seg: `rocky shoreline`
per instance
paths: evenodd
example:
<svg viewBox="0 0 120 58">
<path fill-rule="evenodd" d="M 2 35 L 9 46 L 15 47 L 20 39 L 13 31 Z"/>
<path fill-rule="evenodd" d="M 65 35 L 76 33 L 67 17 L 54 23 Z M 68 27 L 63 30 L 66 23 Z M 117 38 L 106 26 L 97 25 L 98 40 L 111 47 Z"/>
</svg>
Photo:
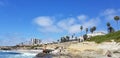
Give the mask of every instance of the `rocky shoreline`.
<svg viewBox="0 0 120 58">
<path fill-rule="evenodd" d="M 84 41 L 86 42 L 69 42 L 54 44 L 48 44 L 47 47 L 45 44 L 43 47 L 40 48 L 44 48 L 45 45 L 46 47 L 46 50 L 47 48 L 50 52 L 49 53 L 45 53 L 44 55 L 43 50 L 10 50 L 13 51 L 23 53 L 32 53 L 36 55 L 36 57 L 41 58 L 43 55 L 43 57 L 48 56 L 54 58 L 120 58 L 120 43 L 118 42 L 119 43 L 115 42 L 105 42 L 98 44 L 94 42 L 90 42 Z"/>
<path fill-rule="evenodd" d="M 113 58 L 120 58 L 120 43 L 112 42 L 106 42 L 99 44 L 98 44 L 94 42 L 81 42 L 83 43 L 75 42 L 66 42 L 68 43 L 64 43 L 49 45 L 46 47 L 49 49 L 51 49 L 55 47 L 59 47 L 60 48 L 53 50 L 55 51 L 50 52 L 50 55 L 54 56 L 52 57 L 55 58 L 59 58 L 57 57 L 64 58 L 108 58 L 106 57 Z"/>
</svg>

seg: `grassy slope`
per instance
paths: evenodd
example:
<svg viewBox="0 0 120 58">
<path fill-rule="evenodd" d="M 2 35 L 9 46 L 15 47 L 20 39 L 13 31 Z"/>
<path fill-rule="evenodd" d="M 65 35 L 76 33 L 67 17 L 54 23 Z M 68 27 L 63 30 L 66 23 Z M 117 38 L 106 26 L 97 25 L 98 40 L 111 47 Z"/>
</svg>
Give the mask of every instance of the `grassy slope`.
<svg viewBox="0 0 120 58">
<path fill-rule="evenodd" d="M 116 42 L 120 42 L 120 31 L 116 32 L 108 34 L 101 36 L 97 36 L 93 37 L 89 40 L 87 41 L 95 41 L 96 43 L 107 42 L 105 41 L 110 42 L 111 40 L 115 40 Z"/>
</svg>

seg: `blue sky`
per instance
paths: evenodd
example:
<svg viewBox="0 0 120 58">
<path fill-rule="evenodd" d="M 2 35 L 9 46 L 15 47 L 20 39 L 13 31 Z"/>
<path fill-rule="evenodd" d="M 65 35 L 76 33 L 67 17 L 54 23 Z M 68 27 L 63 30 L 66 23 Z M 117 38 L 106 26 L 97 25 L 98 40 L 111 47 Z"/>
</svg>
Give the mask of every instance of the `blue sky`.
<svg viewBox="0 0 120 58">
<path fill-rule="evenodd" d="M 97 31 L 107 32 L 106 22 L 110 22 L 112 26 L 116 29 L 116 21 L 113 20 L 113 17 L 116 15 L 120 16 L 120 5 L 119 7 L 120 0 L 0 0 L 0 45 L 14 45 L 20 42 L 23 42 L 32 38 L 36 38 L 40 39 L 44 42 L 56 41 L 58 39 L 62 36 L 69 35 L 73 35 L 71 34 L 76 33 L 76 36 L 81 36 L 79 35 L 84 34 L 85 31 L 81 32 L 79 28 L 82 25 L 84 29 L 88 27 L 89 28 L 93 26 L 96 26 L 97 28 L 96 32 Z"/>
</svg>

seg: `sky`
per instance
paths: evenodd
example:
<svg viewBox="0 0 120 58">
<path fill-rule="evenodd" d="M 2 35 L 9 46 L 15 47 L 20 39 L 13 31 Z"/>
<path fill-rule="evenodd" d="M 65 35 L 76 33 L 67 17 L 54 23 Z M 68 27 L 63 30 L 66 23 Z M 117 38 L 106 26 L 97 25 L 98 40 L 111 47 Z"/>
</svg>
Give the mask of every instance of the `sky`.
<svg viewBox="0 0 120 58">
<path fill-rule="evenodd" d="M 32 38 L 37 38 L 41 40 L 43 41 L 41 42 L 51 42 L 60 39 L 60 37 L 68 35 L 69 36 L 70 36 L 75 33 L 77 35 L 75 36 L 80 36 L 83 34 L 85 34 L 85 28 L 89 28 L 89 29 L 94 26 L 96 26 L 97 27 L 96 32 L 103 32 L 107 33 L 107 28 L 106 23 L 109 22 L 110 22 L 113 27 L 117 30 L 117 25 L 115 20 L 114 22 L 114 16 L 120 16 L 120 4 L 119 6 L 120 0 L 0 0 L 0 46 L 4 46 L 15 45 L 21 42 L 27 41 L 31 39 Z M 83 26 L 83 31 L 80 31 L 80 26 Z"/>
</svg>

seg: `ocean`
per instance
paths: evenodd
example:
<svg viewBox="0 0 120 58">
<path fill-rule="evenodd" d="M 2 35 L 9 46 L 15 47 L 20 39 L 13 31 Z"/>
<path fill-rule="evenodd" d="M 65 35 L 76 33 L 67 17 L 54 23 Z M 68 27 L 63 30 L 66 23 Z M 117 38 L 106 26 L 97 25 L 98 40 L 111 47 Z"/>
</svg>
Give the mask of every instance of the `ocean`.
<svg viewBox="0 0 120 58">
<path fill-rule="evenodd" d="M 9 51 L 0 51 L 0 58 L 34 58 L 36 54 L 26 53 L 21 53 Z"/>
</svg>

